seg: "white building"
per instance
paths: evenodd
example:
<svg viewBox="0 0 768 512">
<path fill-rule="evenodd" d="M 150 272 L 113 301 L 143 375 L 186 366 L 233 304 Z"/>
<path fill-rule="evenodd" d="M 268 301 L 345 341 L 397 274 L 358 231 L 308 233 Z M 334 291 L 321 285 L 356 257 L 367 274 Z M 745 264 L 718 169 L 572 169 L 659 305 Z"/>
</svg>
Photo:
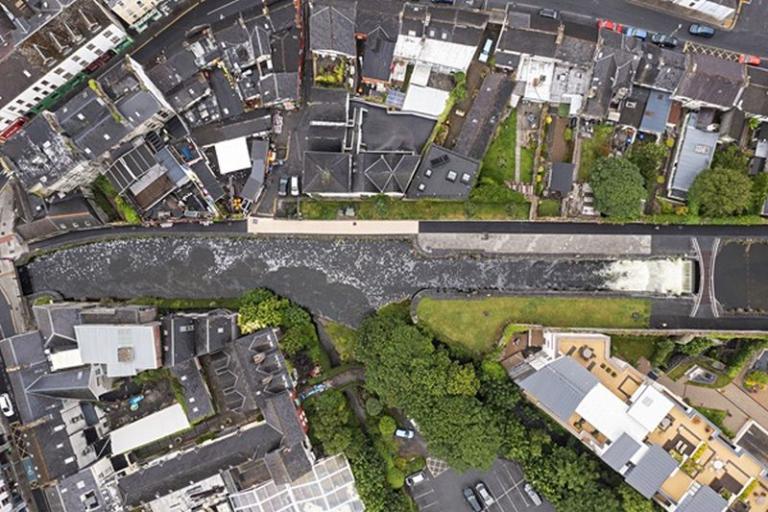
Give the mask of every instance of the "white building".
<svg viewBox="0 0 768 512">
<path fill-rule="evenodd" d="M 665 2 L 693 12 L 698 15 L 711 18 L 721 23 L 728 21 L 735 16 L 738 4 L 736 0 L 663 0 Z"/>
<path fill-rule="evenodd" d="M 107 0 L 106 3 L 115 14 L 129 26 L 139 32 L 143 31 L 151 20 L 160 18 L 164 14 L 157 8 L 163 3 L 162 0 Z"/>
<path fill-rule="evenodd" d="M 90 65 L 127 40 L 127 34 L 119 22 L 103 7 L 94 0 L 77 0 L 25 38 L 0 62 L 0 73 L 4 77 L 0 84 L 0 130 L 4 130 L 21 117 L 37 106 L 45 99 L 74 79 Z"/>
</svg>

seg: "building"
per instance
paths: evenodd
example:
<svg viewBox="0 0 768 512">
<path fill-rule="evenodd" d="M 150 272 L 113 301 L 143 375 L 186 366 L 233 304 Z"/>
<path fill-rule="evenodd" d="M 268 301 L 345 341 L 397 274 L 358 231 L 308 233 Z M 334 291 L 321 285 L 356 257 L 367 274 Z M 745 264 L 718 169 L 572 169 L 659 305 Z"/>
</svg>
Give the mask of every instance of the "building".
<svg viewBox="0 0 768 512">
<path fill-rule="evenodd" d="M 547 188 L 551 194 L 563 198 L 569 195 L 573 188 L 575 164 L 564 162 L 554 162 L 550 170 L 548 177 Z"/>
<path fill-rule="evenodd" d="M 467 199 L 476 179 L 480 166 L 479 161 L 457 153 L 432 143 L 426 155 L 422 160 L 407 191 L 407 198 L 412 199 L 428 198 L 462 200 Z"/>
<path fill-rule="evenodd" d="M 599 457 L 644 497 L 654 500 L 669 512 L 722 512 L 732 504 L 736 510 L 764 510 L 758 501 L 768 488 L 763 465 L 745 450 L 723 438 L 719 429 L 679 397 L 626 363 L 611 356 L 610 338 L 597 334 L 546 332 L 543 349 L 516 369 L 517 381 L 527 397 Z"/>
<path fill-rule="evenodd" d="M 768 121 L 768 72 L 760 68 L 752 66 L 747 66 L 747 84 L 741 96 L 738 101 L 738 106 L 747 116 L 758 119 L 761 121 Z"/>
<path fill-rule="evenodd" d="M 634 76 L 640 62 L 642 51 L 642 42 L 636 38 L 605 29 L 600 29 L 598 47 L 587 97 L 583 111 L 583 116 L 589 119 L 619 121 L 624 102 L 631 94 Z"/>
<path fill-rule="evenodd" d="M 681 11 L 686 16 L 720 24 L 728 25 L 733 22 L 737 14 L 738 8 L 738 0 L 661 0 L 660 4 L 668 4 L 670 8 Z"/>
<path fill-rule="evenodd" d="M 303 193 L 322 197 L 340 197 L 351 194 L 352 188 L 352 155 L 348 153 L 334 152 L 306 151 L 304 155 L 304 164 L 302 176 Z"/>
<path fill-rule="evenodd" d="M 683 134 L 678 142 L 668 183 L 668 197 L 682 201 L 686 200 L 688 191 L 698 175 L 709 167 L 712 161 L 719 137 L 717 131 L 708 131 L 700 128 L 697 123 L 700 113 L 692 112 L 686 117 Z"/>
<path fill-rule="evenodd" d="M 311 36 L 310 41 L 310 50 L 314 56 L 321 56 L 337 58 L 353 59 L 357 56 L 355 34 L 356 12 L 356 2 L 329 0 L 316 0 L 310 3 L 310 10 L 309 27 Z"/>
<path fill-rule="evenodd" d="M 515 83 L 503 73 L 491 73 L 485 77 L 476 98 L 467 114 L 455 144 L 453 151 L 481 161 L 492 140 L 499 123 L 503 118 L 506 107 L 510 100 Z"/>
<path fill-rule="evenodd" d="M 682 103 L 684 107 L 693 110 L 697 110 L 701 108 L 709 108 L 726 111 L 737 105 L 747 81 L 746 65 L 740 63 L 701 54 L 688 54 L 685 72 L 678 86 L 674 92 L 672 98 Z"/>
<path fill-rule="evenodd" d="M 156 369 L 162 366 L 162 357 L 159 321 L 143 324 L 126 325 L 114 324 L 83 324 L 74 326 L 78 350 L 83 363 L 93 365 L 104 366 L 107 377 L 122 377 L 133 376 L 144 370 Z"/>
<path fill-rule="evenodd" d="M 125 24 L 137 32 L 142 32 L 151 21 L 162 17 L 162 12 L 157 8 L 163 4 L 163 0 L 106 0 L 107 4 L 114 14 L 118 16 Z"/>
<path fill-rule="evenodd" d="M 98 0 L 76 0 L 26 34 L 0 61 L 0 72 L 5 78 L 0 85 L 0 130 L 5 130 L 21 117 L 26 116 L 48 98 L 61 90 L 72 86 L 85 70 L 97 65 L 107 56 L 111 55 L 130 40 L 121 25 Z"/>
</svg>

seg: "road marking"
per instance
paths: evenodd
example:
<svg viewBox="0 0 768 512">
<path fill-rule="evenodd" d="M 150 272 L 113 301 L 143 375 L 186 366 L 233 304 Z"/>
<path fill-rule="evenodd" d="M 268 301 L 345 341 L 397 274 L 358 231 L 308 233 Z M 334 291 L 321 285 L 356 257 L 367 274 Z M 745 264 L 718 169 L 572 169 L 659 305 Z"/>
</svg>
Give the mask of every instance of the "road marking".
<svg viewBox="0 0 768 512">
<path fill-rule="evenodd" d="M 218 11 L 225 9 L 230 6 L 235 4 L 239 2 L 241 0 L 231 0 L 231 1 L 219 7 L 208 12 L 207 15 L 211 15 Z"/>
<path fill-rule="evenodd" d="M 716 238 L 712 246 L 709 282 L 710 302 L 710 307 L 715 318 L 720 317 L 717 305 L 718 301 L 715 294 L 715 275 L 716 261 L 721 240 L 720 238 Z"/>
</svg>

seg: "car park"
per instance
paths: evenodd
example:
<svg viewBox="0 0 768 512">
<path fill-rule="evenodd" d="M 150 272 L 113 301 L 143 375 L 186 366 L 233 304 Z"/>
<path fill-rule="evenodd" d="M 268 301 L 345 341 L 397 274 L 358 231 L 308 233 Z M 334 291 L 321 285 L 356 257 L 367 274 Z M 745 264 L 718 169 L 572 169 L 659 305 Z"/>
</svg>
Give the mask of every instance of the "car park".
<svg viewBox="0 0 768 512">
<path fill-rule="evenodd" d="M 480 503 L 476 496 L 474 490 L 470 487 L 468 487 L 463 490 L 463 494 L 465 499 L 470 506 L 473 512 L 482 512 L 483 508 Z"/>
<path fill-rule="evenodd" d="M 623 25 L 614 21 L 605 19 L 598 19 L 598 28 L 609 30 L 616 32 L 623 32 Z"/>
<path fill-rule="evenodd" d="M 414 438 L 415 434 L 414 430 L 398 428 L 395 432 L 395 436 L 401 438 L 406 439 L 410 439 Z"/>
<path fill-rule="evenodd" d="M 11 417 L 14 415 L 14 411 L 13 407 L 12 402 L 8 393 L 4 393 L 0 395 L 0 409 L 5 417 Z"/>
<path fill-rule="evenodd" d="M 710 26 L 696 23 L 690 25 L 688 30 L 689 34 L 700 37 L 709 38 L 713 37 L 716 33 L 716 30 Z"/>
<path fill-rule="evenodd" d="M 542 504 L 542 501 L 539 495 L 530 483 L 525 483 L 524 490 L 535 506 L 538 506 Z"/>
<path fill-rule="evenodd" d="M 634 37 L 643 41 L 647 40 L 648 34 L 646 30 L 634 27 L 625 27 L 624 33 L 629 37 Z"/>
<path fill-rule="evenodd" d="M 540 17 L 549 18 L 554 20 L 558 20 L 560 16 L 559 15 L 559 11 L 558 11 L 554 9 L 543 8 L 545 9 L 540 9 L 538 13 Z"/>
<path fill-rule="evenodd" d="M 660 33 L 655 33 L 650 37 L 651 42 L 661 47 L 666 48 L 676 48 L 679 44 L 679 40 L 674 36 L 669 35 Z"/>
<path fill-rule="evenodd" d="M 495 503 L 495 500 L 488 489 L 486 485 L 482 482 L 478 482 L 475 486 L 475 490 L 478 496 L 479 496 L 485 507 L 488 507 Z"/>
</svg>

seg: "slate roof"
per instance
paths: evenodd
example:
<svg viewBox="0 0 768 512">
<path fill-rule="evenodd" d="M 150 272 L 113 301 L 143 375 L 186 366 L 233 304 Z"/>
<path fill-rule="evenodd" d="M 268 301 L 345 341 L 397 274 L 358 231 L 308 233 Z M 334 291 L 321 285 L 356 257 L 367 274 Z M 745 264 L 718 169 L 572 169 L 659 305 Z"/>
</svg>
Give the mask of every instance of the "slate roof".
<svg viewBox="0 0 768 512">
<path fill-rule="evenodd" d="M 463 199 L 467 198 L 474 183 L 480 166 L 480 161 L 465 156 L 433 143 L 426 155 L 422 160 L 416 173 L 407 191 L 407 198 L 426 198 Z"/>
<path fill-rule="evenodd" d="M 678 464 L 660 445 L 650 445 L 647 451 L 637 465 L 626 473 L 625 478 L 626 482 L 646 498 L 649 499 L 659 490 L 664 482 L 674 470 L 678 468 Z"/>
<path fill-rule="evenodd" d="M 204 147 L 213 145 L 217 143 L 241 137 L 253 136 L 265 133 L 270 131 L 272 126 L 272 118 L 270 112 L 265 109 L 258 109 L 242 115 L 235 119 L 230 119 L 225 123 L 209 124 L 192 130 L 192 137 L 199 145 Z"/>
<path fill-rule="evenodd" d="M 510 99 L 515 84 L 505 73 L 490 73 L 485 78 L 465 119 L 455 144 L 454 151 L 478 160 L 482 159 L 491 141 L 500 117 Z"/>
<path fill-rule="evenodd" d="M 763 117 L 768 116 L 768 71 L 752 66 L 747 67 L 748 80 L 748 84 L 739 100 L 739 104 L 742 110 L 747 113 Z"/>
<path fill-rule="evenodd" d="M 683 99 L 706 103 L 714 106 L 726 109 L 734 106 L 742 91 L 746 78 L 745 65 L 706 55 L 694 54 L 687 54 L 687 65 L 686 70 L 674 96 Z"/>
<path fill-rule="evenodd" d="M 68 369 L 44 374 L 39 377 L 27 387 L 27 393 L 50 398 L 94 401 L 98 399 L 98 395 L 94 393 L 90 386 L 92 372 L 94 371 L 92 366 L 83 366 L 83 367 Z"/>
<path fill-rule="evenodd" d="M 355 28 L 356 8 L 355 2 L 347 2 L 327 0 L 323 0 L 310 3 L 310 50 L 321 52 L 328 51 L 351 57 L 356 56 Z"/>
<path fill-rule="evenodd" d="M 646 43 L 641 46 L 643 51 L 634 78 L 635 83 L 656 90 L 668 92 L 674 92 L 682 79 L 686 69 L 686 58 L 684 53 L 665 49 L 651 43 Z"/>
<path fill-rule="evenodd" d="M 373 31 L 369 33 L 363 45 L 362 62 L 362 75 L 363 79 L 367 79 L 384 81 L 388 81 L 391 73 L 392 61 L 396 44 L 395 35 L 388 33 L 383 27 L 377 27 Z"/>
<path fill-rule="evenodd" d="M 412 177 L 415 172 L 420 160 L 419 155 L 391 153 L 372 153 L 364 152 L 357 155 L 357 171 L 354 178 L 354 190 L 362 192 L 387 193 L 405 193 Z"/>
<path fill-rule="evenodd" d="M 685 498 L 678 506 L 675 512 L 723 512 L 728 505 L 727 501 L 709 486 L 701 486 L 694 494 Z"/>
<path fill-rule="evenodd" d="M 555 360 L 519 382 L 520 387 L 524 390 L 555 416 L 563 421 L 567 421 L 590 390 L 599 384 L 597 378 L 571 358 L 566 356 Z"/>
<path fill-rule="evenodd" d="M 183 82 L 190 78 L 198 72 L 198 67 L 195 61 L 194 55 L 190 50 L 183 48 L 167 57 L 165 61 L 159 63 L 147 70 L 147 74 L 152 81 L 163 93 L 167 93 L 175 88 Z"/>
<path fill-rule="evenodd" d="M 556 53 L 556 34 L 547 32 L 543 32 L 517 28 L 507 28 L 505 27 L 499 39 L 497 46 L 497 51 L 515 54 L 524 54 L 554 58 Z"/>
<path fill-rule="evenodd" d="M 257 139 L 252 142 L 251 151 L 252 168 L 248 178 L 240 194 L 241 197 L 250 201 L 255 201 L 261 193 L 265 179 L 268 164 L 267 164 L 269 145 L 267 141 Z"/>
<path fill-rule="evenodd" d="M 548 186 L 549 190 L 558 193 L 562 196 L 568 195 L 571 191 L 574 180 L 573 176 L 574 172 L 574 164 L 565 162 L 554 162 L 550 172 Z"/>
<path fill-rule="evenodd" d="M 634 87 L 630 96 L 625 99 L 620 115 L 619 124 L 624 125 L 631 126 L 635 128 L 639 128 L 643 118 L 651 91 L 643 87 Z"/>
<path fill-rule="evenodd" d="M 185 412 L 190 423 L 194 423 L 214 414 L 215 410 L 211 397 L 204 379 L 199 365 L 195 359 L 189 359 L 172 367 L 171 371 L 180 384 L 185 403 Z"/>
<path fill-rule="evenodd" d="M 299 96 L 299 78 L 297 72 L 283 72 L 279 73 L 272 73 L 260 79 L 258 83 L 258 88 L 261 95 L 260 100 L 262 106 L 267 106 L 289 101 L 297 100 Z"/>
<path fill-rule="evenodd" d="M 602 460 L 615 471 L 619 472 L 629 461 L 632 456 L 640 449 L 640 444 L 625 432 L 614 442 L 610 446 L 601 456 Z"/>
<path fill-rule="evenodd" d="M 351 191 L 351 155 L 347 153 L 308 151 L 304 152 L 304 164 L 302 180 L 303 192 L 308 193 L 323 193 L 327 194 L 340 193 L 347 193 Z"/>
</svg>

